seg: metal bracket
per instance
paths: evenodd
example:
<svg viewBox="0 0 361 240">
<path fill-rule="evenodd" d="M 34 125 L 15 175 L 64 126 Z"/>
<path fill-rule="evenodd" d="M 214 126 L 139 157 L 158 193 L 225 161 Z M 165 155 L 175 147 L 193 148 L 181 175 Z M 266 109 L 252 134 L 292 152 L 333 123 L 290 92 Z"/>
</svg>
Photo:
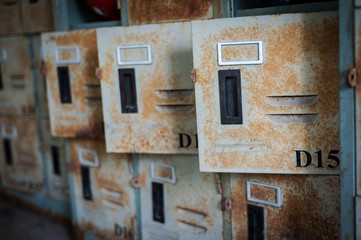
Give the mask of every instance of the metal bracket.
<svg viewBox="0 0 361 240">
<path fill-rule="evenodd" d="M 232 209 L 232 199 L 229 197 L 228 197 L 224 200 L 223 205 L 224 209 L 228 211 L 231 211 Z"/>
<path fill-rule="evenodd" d="M 152 64 L 152 58 L 151 49 L 151 45 L 131 45 L 129 46 L 119 46 L 117 47 L 117 51 L 118 65 L 139 65 L 148 64 Z M 146 48 L 147 50 L 147 59 L 143 61 L 125 61 L 121 59 L 121 50 L 126 49 L 136 49 L 138 48 Z"/>
<path fill-rule="evenodd" d="M 348 84 L 352 87 L 356 87 L 358 83 L 357 74 L 357 69 L 355 68 L 353 68 L 349 70 L 347 78 Z"/>
<path fill-rule="evenodd" d="M 217 43 L 218 59 L 218 65 L 222 66 L 225 65 L 247 65 L 262 64 L 263 62 L 263 42 L 261 41 L 241 41 L 239 42 L 231 42 L 221 43 Z M 223 46 L 242 45 L 247 45 L 249 44 L 257 44 L 258 46 L 258 60 L 237 60 L 227 61 L 223 61 L 222 52 L 222 48 Z"/>
</svg>

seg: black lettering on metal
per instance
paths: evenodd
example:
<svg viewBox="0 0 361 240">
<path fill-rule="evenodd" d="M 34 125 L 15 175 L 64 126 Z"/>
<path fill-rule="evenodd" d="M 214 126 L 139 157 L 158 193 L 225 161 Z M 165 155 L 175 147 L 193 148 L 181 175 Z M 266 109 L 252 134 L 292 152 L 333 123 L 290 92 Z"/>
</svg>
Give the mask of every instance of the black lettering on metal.
<svg viewBox="0 0 361 240">
<path fill-rule="evenodd" d="M 12 151 L 11 147 L 11 143 L 10 139 L 5 139 L 3 140 L 4 144 L 5 156 L 6 164 L 9 165 L 13 165 Z"/>
<path fill-rule="evenodd" d="M 90 182 L 90 169 L 87 167 L 82 166 L 81 169 L 81 174 L 82 180 L 83 198 L 86 200 L 92 201 L 91 180 Z"/>
<path fill-rule="evenodd" d="M 236 70 L 219 70 L 218 73 L 219 80 L 220 102 L 221 124 L 243 124 L 242 111 L 241 84 L 240 79 L 240 70 L 238 69 Z"/>
<path fill-rule="evenodd" d="M 114 225 L 115 235 L 118 236 L 122 236 L 123 232 L 123 230 L 121 226 L 117 224 Z"/>
<path fill-rule="evenodd" d="M 264 208 L 258 206 L 247 204 L 248 227 L 248 239 L 251 240 L 264 240 L 265 236 L 264 235 Z"/>
<path fill-rule="evenodd" d="M 137 104 L 136 86 L 135 79 L 135 73 L 134 69 L 118 69 L 119 78 L 119 82 L 121 97 L 121 107 L 122 113 L 138 113 Z"/>
<path fill-rule="evenodd" d="M 70 80 L 69 71 L 68 67 L 64 66 L 66 67 L 59 67 L 57 68 L 58 76 L 59 87 L 60 95 L 60 100 L 62 104 L 67 104 L 72 103 L 71 90 Z"/>
<path fill-rule="evenodd" d="M 53 168 L 53 173 L 56 175 L 60 176 L 61 174 L 61 166 L 59 156 L 59 148 L 56 146 L 52 146 L 51 149 L 52 156 Z"/>
<path fill-rule="evenodd" d="M 165 222 L 164 209 L 164 193 L 163 184 L 155 182 L 152 182 L 152 193 L 153 213 L 153 220 L 157 222 L 163 223 Z"/>
<path fill-rule="evenodd" d="M 183 133 L 179 133 L 179 139 L 180 143 L 179 147 L 182 148 L 188 148 L 191 144 L 192 143 L 191 138 L 188 134 Z M 185 144 L 184 138 L 186 138 L 186 142 Z"/>
<path fill-rule="evenodd" d="M 316 152 L 318 159 L 318 163 L 317 167 L 319 168 L 323 168 L 322 159 L 322 151 L 321 150 Z"/>
<path fill-rule="evenodd" d="M 312 161 L 312 157 L 310 153 L 306 151 L 300 150 L 295 150 L 296 154 L 296 167 L 306 167 L 310 165 Z M 302 152 L 305 153 L 307 159 L 305 165 L 302 166 L 301 155 Z"/>
<path fill-rule="evenodd" d="M 329 164 L 328 167 L 333 168 L 334 168 L 338 167 L 340 163 L 340 159 L 336 156 L 332 155 L 333 154 L 338 154 L 339 152 L 339 150 L 331 150 L 328 156 L 328 159 L 332 160 L 336 162 L 336 165 L 333 165 Z"/>
</svg>

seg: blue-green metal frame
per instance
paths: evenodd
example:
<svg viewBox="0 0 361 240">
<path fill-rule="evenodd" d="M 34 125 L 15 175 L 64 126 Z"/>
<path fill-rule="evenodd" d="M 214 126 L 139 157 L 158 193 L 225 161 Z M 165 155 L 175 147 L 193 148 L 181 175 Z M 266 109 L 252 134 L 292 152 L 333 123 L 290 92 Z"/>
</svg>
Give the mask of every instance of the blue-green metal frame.
<svg viewBox="0 0 361 240">
<path fill-rule="evenodd" d="M 356 140 L 355 101 L 355 89 L 349 86 L 346 81 L 347 74 L 348 70 L 354 67 L 354 40 L 355 36 L 354 31 L 354 6 L 353 0 L 341 0 L 339 3 L 339 47 L 340 97 L 340 141 L 341 159 L 340 163 L 341 175 L 340 173 L 341 189 L 340 195 L 341 203 L 340 209 L 341 213 L 341 239 L 355 239 L 355 206 L 354 202 L 355 196 L 355 158 L 356 154 L 355 150 Z"/>
</svg>

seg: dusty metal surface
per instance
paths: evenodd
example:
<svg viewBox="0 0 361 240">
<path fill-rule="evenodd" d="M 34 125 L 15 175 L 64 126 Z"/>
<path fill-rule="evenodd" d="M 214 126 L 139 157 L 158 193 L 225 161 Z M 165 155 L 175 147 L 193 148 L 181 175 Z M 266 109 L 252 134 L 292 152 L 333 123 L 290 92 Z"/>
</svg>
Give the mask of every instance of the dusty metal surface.
<svg viewBox="0 0 361 240">
<path fill-rule="evenodd" d="M 0 3 L 0 35 L 10 34 L 22 32 L 21 11 L 21 0 L 1 0 Z"/>
<path fill-rule="evenodd" d="M 356 176 L 356 194 L 361 197 L 361 158 L 360 160 L 361 154 L 361 87 L 360 83 L 361 63 L 361 10 L 357 9 L 355 12 L 355 66 L 357 70 L 358 76 L 358 84 L 355 89 L 356 89 L 356 120 L 357 118 L 356 125 L 357 132 L 356 139 Z"/>
<path fill-rule="evenodd" d="M 98 66 L 96 34 L 94 30 L 81 30 L 79 31 L 60 32 L 45 34 L 42 35 L 43 55 L 45 61 L 47 85 L 47 91 L 52 135 L 61 137 L 103 137 L 103 122 L 100 87 L 100 82 L 95 75 L 95 71 Z M 69 72 L 70 92 L 71 103 L 61 103 L 61 96 L 58 75 L 58 67 L 67 67 Z M 58 48 L 59 61 L 70 62 L 79 56 L 79 63 L 57 63 L 56 56 Z M 61 50 L 62 47 L 74 47 L 74 49 L 66 50 Z M 79 51 L 77 55 L 76 51 L 77 47 Z"/>
<path fill-rule="evenodd" d="M 73 176 L 73 183 L 75 192 L 77 217 L 77 222 L 82 230 L 86 232 L 91 232 L 102 238 L 109 239 L 132 239 L 136 236 L 135 231 L 136 227 L 135 210 L 135 201 L 134 190 L 131 185 L 132 174 L 131 160 L 129 155 L 125 154 L 110 154 L 105 152 L 105 146 L 104 141 L 94 140 L 78 140 L 73 139 L 69 141 Z M 95 151 L 98 158 L 99 166 L 95 167 L 80 163 L 79 154 L 80 149 L 86 150 Z M 84 180 L 82 174 L 81 167 L 88 167 L 89 171 L 90 185 L 92 200 L 85 200 L 83 194 Z M 91 158 L 83 154 L 83 158 Z"/>
<path fill-rule="evenodd" d="M 231 194 L 233 202 L 232 217 L 232 225 L 233 239 L 250 239 L 248 235 L 249 232 L 248 227 L 253 224 L 259 226 L 264 222 L 264 239 L 339 239 L 340 219 L 339 199 L 340 189 L 339 177 L 330 175 L 267 175 L 245 174 L 231 174 Z M 266 184 L 280 188 L 281 200 L 281 206 L 277 207 L 251 201 L 247 201 L 247 181 Z M 253 223 L 247 222 L 247 204 L 263 207 L 264 213 L 264 218 L 259 219 Z M 266 188 L 256 190 L 251 188 L 251 196 L 257 199 L 273 201 L 274 197 L 273 192 Z"/>
<path fill-rule="evenodd" d="M 35 115 L 34 88 L 29 55 L 29 40 L 25 37 L 5 37 L 0 39 L 0 60 L 2 87 L 0 90 L 0 114 L 5 115 Z"/>
<path fill-rule="evenodd" d="M 221 239 L 222 229 L 222 223 L 221 196 L 218 191 L 216 175 L 211 173 L 200 173 L 198 166 L 198 157 L 193 155 L 146 155 L 140 155 L 141 199 L 142 223 L 142 231 L 143 239 Z M 152 185 L 154 183 L 160 183 L 163 187 L 163 196 L 156 197 Z M 163 218 L 164 223 L 160 222 L 161 218 L 154 212 L 156 211 L 164 214 Z M 174 168 L 173 174 L 170 173 L 172 168 Z M 152 175 L 152 165 L 154 170 Z M 174 183 L 170 180 L 174 178 Z"/>
<path fill-rule="evenodd" d="M 170 0 L 158 0 L 154 1 L 146 0 L 148 1 L 136 0 L 129 0 L 128 3 L 128 7 L 129 25 L 134 25 L 154 23 L 168 22 L 193 20 L 198 19 L 208 19 L 213 18 L 213 5 L 212 5 L 215 0 L 184 0 L 180 1 Z"/>
<path fill-rule="evenodd" d="M 28 32 L 37 32 L 49 30 L 52 30 L 54 25 L 53 24 L 52 4 L 52 0 L 39 0 L 35 1 L 23 0 L 21 2 L 23 31 Z"/>
<path fill-rule="evenodd" d="M 0 156 L 2 175 L 2 182 L 5 187 L 18 190 L 25 192 L 34 194 L 43 192 L 44 188 L 44 183 L 43 164 L 40 152 L 40 144 L 38 138 L 38 123 L 36 118 L 24 117 L 19 118 L 17 117 L 0 117 L 1 138 L 0 151 Z"/>
<path fill-rule="evenodd" d="M 61 138 L 52 138 L 50 130 L 50 121 L 44 120 L 43 122 L 45 126 L 44 137 L 42 144 L 42 149 L 45 153 L 46 161 L 47 163 L 46 168 L 46 173 L 47 177 L 50 182 L 49 189 L 49 193 L 52 198 L 68 202 L 69 200 L 68 172 L 66 165 L 66 156 L 65 145 Z"/>
<path fill-rule="evenodd" d="M 361 197 L 359 196 L 357 196 L 355 202 L 355 211 L 356 209 L 355 216 L 355 225 L 356 233 L 355 235 L 357 240 L 361 240 Z"/>
<path fill-rule="evenodd" d="M 192 66 L 191 30 L 189 22 L 179 23 L 111 28 L 97 29 L 97 35 L 100 66 L 102 70 L 102 80 L 101 80 L 107 151 L 114 152 L 161 153 L 197 153 L 197 142 L 193 84 L 190 78 Z M 122 86 L 120 83 L 118 69 L 129 72 L 123 76 L 131 76 L 131 70 L 122 69 L 134 69 L 135 91 L 132 108 L 128 110 L 133 113 L 123 113 L 122 97 L 126 97 L 132 92 L 128 91 L 121 97 Z"/>
<path fill-rule="evenodd" d="M 330 12 L 322 13 L 290 14 L 252 17 L 192 22 L 194 67 L 197 73 L 197 82 L 195 86 L 197 109 L 197 121 L 200 151 L 200 171 L 270 173 L 335 174 L 339 172 L 339 108 L 338 59 L 338 18 L 336 13 Z M 229 70 L 238 71 L 241 79 L 240 84 L 240 92 L 241 100 L 228 99 L 227 101 L 221 101 L 218 76 L 219 70 Z M 237 106 L 237 117 L 241 119 L 242 124 L 221 124 L 221 109 L 225 105 L 230 108 Z M 261 52 L 263 57 L 253 49 L 256 43 L 229 45 L 223 46 L 221 53 L 217 52 L 217 43 L 249 42 L 247 41 L 262 41 L 258 45 L 258 49 L 262 46 Z M 220 59 L 228 65 L 219 65 Z M 241 61 L 241 63 L 230 63 L 230 61 Z M 262 63 L 255 63 L 258 59 Z M 233 112 L 227 112 L 231 116 Z M 234 104 L 229 104 L 228 100 Z"/>
</svg>

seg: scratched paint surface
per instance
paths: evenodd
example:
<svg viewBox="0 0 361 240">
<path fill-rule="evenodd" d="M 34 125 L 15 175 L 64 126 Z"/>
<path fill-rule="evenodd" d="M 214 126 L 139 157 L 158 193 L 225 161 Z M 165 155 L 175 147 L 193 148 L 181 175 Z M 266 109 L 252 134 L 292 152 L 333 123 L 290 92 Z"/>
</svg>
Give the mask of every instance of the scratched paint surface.
<svg viewBox="0 0 361 240">
<path fill-rule="evenodd" d="M 190 74 L 192 66 L 191 30 L 189 22 L 179 23 L 110 28 L 97 29 L 97 35 L 100 66 L 102 70 L 102 78 L 101 82 L 107 151 L 112 152 L 165 153 L 197 153 L 196 138 L 196 127 L 193 84 L 190 78 Z M 119 83 L 118 69 L 134 69 L 138 113 L 122 113 L 120 84 Z M 117 56 L 117 46 L 133 46 L 135 45 L 150 45 L 152 64 L 126 65 L 118 65 Z M 130 51 L 126 49 L 119 52 L 128 58 L 124 61 L 137 60 L 148 60 L 144 56 L 142 49 Z M 184 138 L 181 144 L 180 135 Z"/>
<path fill-rule="evenodd" d="M 340 191 L 340 186 L 339 177 L 334 175 L 277 175 L 235 174 L 231 174 L 231 193 L 233 205 L 232 212 L 232 227 L 233 239 L 248 239 L 248 229 L 247 216 L 247 204 L 255 205 L 264 208 L 265 239 L 315 239 L 319 240 L 324 239 L 339 239 L 340 220 L 340 201 L 339 197 Z M 281 207 L 275 207 L 252 201 L 247 201 L 246 181 L 261 183 L 280 187 L 281 197 Z M 269 191 L 262 191 L 255 193 L 251 190 L 252 196 L 258 199 L 267 200 L 270 196 Z M 257 226 L 261 222 L 256 222 Z"/>
<path fill-rule="evenodd" d="M 136 227 L 135 209 L 135 197 L 134 190 L 130 184 L 132 177 L 130 156 L 126 154 L 116 154 L 106 153 L 104 141 L 96 140 L 78 140 L 72 139 L 69 141 L 70 147 L 71 161 L 73 169 L 73 180 L 76 202 L 77 222 L 82 230 L 86 232 L 91 232 L 102 238 L 110 239 L 131 239 L 135 236 L 134 231 Z M 93 199 L 90 201 L 84 199 L 82 189 L 83 185 L 82 181 L 81 166 L 87 166 L 80 163 L 79 156 L 79 149 L 84 149 L 96 151 L 99 161 L 99 167 L 89 167 L 90 173 L 90 183 Z M 124 230 L 126 228 L 126 235 Z"/>
<path fill-rule="evenodd" d="M 22 20 L 23 28 L 25 32 L 37 32 L 49 30 L 53 29 L 52 0 L 38 0 L 32 3 L 28 0 L 22 0 L 21 8 L 22 10 Z"/>
<path fill-rule="evenodd" d="M 337 162 L 339 158 L 338 63 L 338 18 L 336 13 L 325 12 L 323 13 L 289 14 L 192 22 L 194 67 L 197 73 L 197 82 L 195 86 L 197 109 L 197 122 L 199 139 L 200 171 L 243 172 L 265 173 L 336 174 L 340 171 Z M 218 70 L 239 69 L 241 77 L 241 100 L 243 124 L 235 125 L 221 125 Z M 258 65 L 240 65 L 218 66 L 217 55 L 217 43 L 236 42 L 241 41 L 262 41 L 264 62 Z M 233 52 L 225 48 L 223 54 L 224 60 L 235 59 L 247 59 L 254 60 L 254 54 L 236 48 Z M 307 151 L 312 159 L 308 165 L 305 152 L 300 152 L 300 164 L 297 164 L 297 150 Z"/>
<path fill-rule="evenodd" d="M 9 0 L 1 0 L 0 3 L 0 34 L 10 34 L 22 32 L 21 11 L 21 0 L 7 1 Z"/>
<path fill-rule="evenodd" d="M 52 135 L 62 137 L 99 137 L 103 136 L 103 129 L 102 124 L 103 120 L 101 102 L 100 81 L 96 78 L 95 71 L 98 66 L 96 39 L 96 35 L 95 30 L 81 30 L 77 31 L 59 32 L 54 33 L 42 34 L 43 54 L 46 67 L 47 92 Z M 61 104 L 57 68 L 66 66 L 69 70 L 71 94 L 72 102 Z M 55 54 L 57 47 L 68 47 L 74 46 L 79 48 L 80 58 L 80 63 L 72 64 L 57 64 Z M 59 55 L 61 60 L 73 60 L 68 56 L 73 51 L 60 51 Z"/>
<path fill-rule="evenodd" d="M 179 1 L 173 0 L 146 0 L 148 1 L 140 0 L 129 0 L 128 3 L 128 11 L 129 21 L 130 25 L 134 25 L 165 22 L 184 21 L 198 19 L 209 19 L 213 17 L 212 0 L 183 0 Z"/>
<path fill-rule="evenodd" d="M 215 173 L 200 173 L 198 166 L 198 157 L 193 155 L 151 155 L 145 154 L 140 156 L 141 194 L 142 227 L 143 235 L 143 239 L 185 239 L 221 239 L 222 229 L 222 221 L 221 196 L 218 191 Z M 164 224 L 153 220 L 153 209 L 155 206 L 152 194 L 152 183 L 154 182 L 163 184 L 164 210 Z M 171 183 L 166 180 L 159 180 L 159 178 L 170 179 L 169 172 L 165 166 L 163 171 L 158 171 L 151 176 L 151 163 L 160 164 L 165 164 L 174 167 L 175 183 Z"/>
<path fill-rule="evenodd" d="M 361 197 L 361 159 L 360 161 L 361 153 L 361 98 L 361 90 L 359 84 L 356 88 L 356 116 L 357 120 L 356 124 L 357 132 L 357 138 L 356 145 L 357 143 L 356 154 L 356 194 Z M 357 9 L 355 11 L 355 65 L 358 72 L 359 74 L 361 70 L 361 10 Z"/>
<path fill-rule="evenodd" d="M 43 164 L 40 151 L 40 144 L 38 138 L 38 123 L 36 118 L 26 117 L 0 117 L 1 135 L 0 154 L 0 158 L 2 174 L 2 182 L 5 187 L 33 194 L 43 192 L 44 188 L 44 183 Z M 6 145 L 9 151 L 6 153 Z M 12 160 L 5 160 L 10 158 Z"/>
<path fill-rule="evenodd" d="M 32 74 L 30 66 L 29 49 L 29 40 L 25 37 L 5 37 L 0 39 L 0 59 L 2 83 L 3 88 L 0 91 L 0 113 L 3 115 L 35 115 L 34 90 Z"/>
</svg>

